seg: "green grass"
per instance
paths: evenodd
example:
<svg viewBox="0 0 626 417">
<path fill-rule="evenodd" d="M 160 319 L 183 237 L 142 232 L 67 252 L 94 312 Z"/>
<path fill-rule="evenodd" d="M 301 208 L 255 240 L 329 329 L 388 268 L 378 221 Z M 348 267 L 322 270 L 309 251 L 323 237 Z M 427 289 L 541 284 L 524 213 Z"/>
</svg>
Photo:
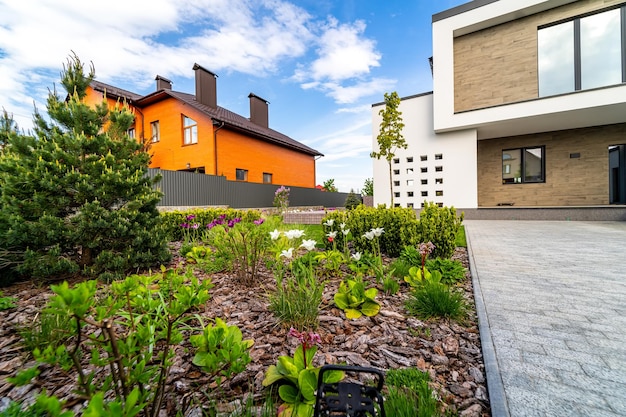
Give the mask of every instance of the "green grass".
<svg viewBox="0 0 626 417">
<path fill-rule="evenodd" d="M 419 370 L 415 368 L 406 368 L 402 369 L 392 369 L 387 372 L 386 376 L 387 396 L 384 404 L 386 415 L 397 417 L 437 417 L 441 415 L 438 402 L 428 384 L 430 380 L 428 373 Z"/>
<path fill-rule="evenodd" d="M 406 307 L 410 314 L 414 315 L 421 319 L 428 319 L 434 317 L 439 317 L 459 320 L 465 316 L 466 306 L 462 295 L 459 291 L 452 289 L 444 284 L 437 282 L 430 282 L 426 281 L 424 284 L 414 289 L 406 303 Z"/>
<path fill-rule="evenodd" d="M 305 239 L 311 239 L 315 240 L 319 244 L 324 241 L 325 236 L 323 228 L 321 224 L 291 224 L 286 226 L 290 229 L 296 229 L 305 230 Z"/>
<path fill-rule="evenodd" d="M 466 235 L 464 226 L 460 226 L 455 240 L 455 246 L 458 247 L 467 247 Z"/>
</svg>

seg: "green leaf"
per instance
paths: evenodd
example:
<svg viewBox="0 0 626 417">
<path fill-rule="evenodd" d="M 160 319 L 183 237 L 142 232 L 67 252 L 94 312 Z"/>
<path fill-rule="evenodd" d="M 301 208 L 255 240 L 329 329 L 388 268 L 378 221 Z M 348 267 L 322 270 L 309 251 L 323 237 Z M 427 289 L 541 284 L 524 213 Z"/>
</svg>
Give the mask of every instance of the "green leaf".
<svg viewBox="0 0 626 417">
<path fill-rule="evenodd" d="M 375 288 L 368 288 L 364 293 L 365 297 L 371 300 L 374 300 L 378 293 L 378 290 Z"/>
<path fill-rule="evenodd" d="M 282 400 L 288 403 L 292 403 L 292 404 L 296 402 L 298 398 L 298 390 L 292 385 L 288 384 L 284 384 L 279 387 L 279 395 Z"/>
<path fill-rule="evenodd" d="M 289 357 L 285 356 L 280 356 L 278 360 L 277 365 L 278 370 L 282 375 L 286 377 L 290 377 L 297 381 L 299 370 L 295 364 L 293 359 Z"/>
<path fill-rule="evenodd" d="M 317 387 L 317 378 L 316 373 L 308 369 L 301 372 L 298 379 L 298 384 L 303 398 L 305 402 L 311 403 L 315 403 L 315 394 Z"/>
<path fill-rule="evenodd" d="M 330 384 L 339 382 L 339 381 L 343 380 L 344 376 L 345 376 L 343 371 L 337 370 L 330 370 L 332 371 L 324 372 L 323 376 L 324 378 L 324 383 Z"/>
<path fill-rule="evenodd" d="M 297 403 L 295 409 L 295 416 L 298 417 L 312 417 L 314 412 L 314 405 L 313 405 L 306 403 Z"/>
<path fill-rule="evenodd" d="M 335 294 L 333 298 L 336 306 L 341 309 L 344 310 L 349 307 L 349 299 L 347 294 L 339 292 Z"/>
<path fill-rule="evenodd" d="M 283 375 L 279 372 L 277 367 L 274 365 L 270 365 L 267 371 L 266 372 L 265 377 L 262 383 L 262 385 L 266 387 L 282 379 L 283 379 Z"/>
<path fill-rule="evenodd" d="M 351 319 L 357 319 L 361 317 L 362 316 L 362 312 L 358 310 L 349 308 L 348 308 L 344 310 L 344 311 L 346 315 L 346 318 Z"/>
<path fill-rule="evenodd" d="M 23 370 L 19 370 L 15 377 L 10 377 L 6 379 L 15 386 L 23 386 L 29 384 L 34 377 L 38 376 L 40 372 L 37 366 L 36 366 Z"/>
<path fill-rule="evenodd" d="M 380 310 L 380 306 L 377 302 L 369 300 L 366 300 L 361 307 L 361 309 L 362 313 L 369 317 L 370 317 L 374 316 L 378 314 Z"/>
</svg>

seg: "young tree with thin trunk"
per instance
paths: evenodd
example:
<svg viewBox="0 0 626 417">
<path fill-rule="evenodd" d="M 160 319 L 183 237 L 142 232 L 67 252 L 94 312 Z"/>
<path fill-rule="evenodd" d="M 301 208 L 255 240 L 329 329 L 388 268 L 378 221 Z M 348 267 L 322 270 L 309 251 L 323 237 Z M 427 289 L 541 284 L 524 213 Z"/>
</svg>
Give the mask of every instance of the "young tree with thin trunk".
<svg viewBox="0 0 626 417">
<path fill-rule="evenodd" d="M 389 181 L 391 197 L 391 207 L 394 207 L 393 193 L 392 170 L 392 159 L 394 158 L 396 150 L 400 148 L 407 149 L 407 144 L 402 134 L 404 124 L 401 115 L 403 113 L 398 110 L 401 100 L 396 91 L 384 94 L 385 104 L 385 108 L 379 111 L 379 115 L 383 117 L 379 129 L 379 133 L 377 137 L 378 147 L 378 152 L 371 152 L 370 157 L 378 159 L 383 158 L 387 161 L 389 170 Z"/>
</svg>

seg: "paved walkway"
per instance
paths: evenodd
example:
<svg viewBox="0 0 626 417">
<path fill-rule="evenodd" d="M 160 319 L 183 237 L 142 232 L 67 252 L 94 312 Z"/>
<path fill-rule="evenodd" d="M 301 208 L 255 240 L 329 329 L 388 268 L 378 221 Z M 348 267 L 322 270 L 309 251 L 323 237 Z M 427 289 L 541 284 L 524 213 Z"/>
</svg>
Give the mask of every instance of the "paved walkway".
<svg viewBox="0 0 626 417">
<path fill-rule="evenodd" d="M 483 221 L 466 220 L 466 226 L 487 374 L 493 416 L 608 417 L 626 416 L 626 222 Z"/>
</svg>

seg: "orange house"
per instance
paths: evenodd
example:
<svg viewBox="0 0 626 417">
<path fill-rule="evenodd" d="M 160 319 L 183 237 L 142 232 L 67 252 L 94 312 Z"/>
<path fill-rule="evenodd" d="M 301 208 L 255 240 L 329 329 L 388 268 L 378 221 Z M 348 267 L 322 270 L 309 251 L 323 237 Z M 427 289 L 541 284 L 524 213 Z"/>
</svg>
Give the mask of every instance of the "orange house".
<svg viewBox="0 0 626 417">
<path fill-rule="evenodd" d="M 86 99 L 89 104 L 101 103 L 105 97 L 111 107 L 119 100 L 125 100 L 135 113 L 135 122 L 129 134 L 148 144 L 152 156 L 150 167 L 166 170 L 189 171 L 224 176 L 229 180 L 312 188 L 315 187 L 315 160 L 321 153 L 281 133 L 268 127 L 268 102 L 250 92 L 250 118 L 246 118 L 217 105 L 216 84 L 216 75 L 195 63 L 195 95 L 173 91 L 171 81 L 160 76 L 156 76 L 157 90 L 149 95 L 143 96 L 96 81 L 91 82 Z"/>
</svg>

